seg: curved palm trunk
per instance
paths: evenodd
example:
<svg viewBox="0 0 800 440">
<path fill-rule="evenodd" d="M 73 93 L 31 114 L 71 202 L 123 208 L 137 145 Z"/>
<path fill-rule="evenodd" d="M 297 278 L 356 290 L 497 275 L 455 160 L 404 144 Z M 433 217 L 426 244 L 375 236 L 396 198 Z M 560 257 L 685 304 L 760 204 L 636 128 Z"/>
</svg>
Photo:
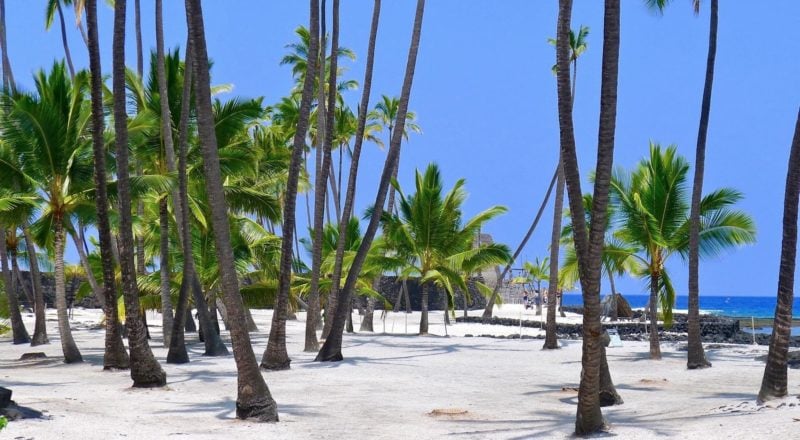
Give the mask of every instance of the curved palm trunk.
<svg viewBox="0 0 800 440">
<path fill-rule="evenodd" d="M 701 112 L 696 151 L 695 168 L 690 217 L 689 260 L 688 313 L 688 347 L 687 368 L 692 369 L 710 367 L 711 363 L 706 359 L 702 344 L 701 337 L 699 313 L 699 241 L 700 219 L 700 205 L 702 194 L 706 143 L 709 119 L 711 95 L 713 83 L 716 48 L 718 17 L 718 0 L 711 0 L 709 42 L 704 89 L 701 107 Z"/>
<path fill-rule="evenodd" d="M 67 305 L 65 289 L 64 254 L 65 237 L 63 223 L 59 217 L 54 220 L 55 226 L 55 236 L 54 240 L 55 256 L 55 293 L 58 322 L 61 344 L 65 363 L 73 363 L 82 362 L 82 356 L 72 336 L 67 313 Z"/>
<path fill-rule="evenodd" d="M 28 306 L 32 308 L 34 307 L 34 300 L 33 295 L 31 291 L 25 283 L 22 278 L 21 273 L 18 262 L 18 253 L 16 248 L 9 248 L 8 252 L 11 263 L 12 273 L 16 280 L 16 284 L 23 293 L 27 302 Z"/>
<path fill-rule="evenodd" d="M 16 289 L 14 285 L 12 272 L 8 266 L 6 236 L 6 230 L 4 226 L 0 224 L 0 263 L 2 266 L 2 272 L 5 290 L 8 301 L 12 331 L 13 344 L 22 344 L 32 342 L 22 320 Z"/>
<path fill-rule="evenodd" d="M 421 318 L 420 322 L 419 335 L 427 335 L 429 330 L 428 310 L 429 294 L 429 283 L 425 282 L 422 286 L 421 305 Z"/>
<path fill-rule="evenodd" d="M 336 100 L 336 74 L 338 66 L 337 59 L 339 31 L 339 0 L 333 0 L 333 4 L 330 73 L 329 73 L 327 110 L 325 120 L 325 127 L 327 127 L 322 145 L 322 161 L 318 168 L 315 190 L 314 232 L 312 254 L 312 267 L 311 290 L 318 291 L 320 272 L 323 230 L 324 226 L 324 214 L 327 197 L 327 181 L 333 177 L 332 171 L 331 151 L 334 129 L 334 120 Z M 326 315 L 331 318 L 334 312 L 338 294 L 332 290 L 329 294 L 326 309 Z M 326 319 L 323 328 L 322 337 L 326 338 L 330 332 L 333 319 Z M 305 347 L 306 351 L 317 351 L 318 345 Z M 324 48 L 323 46 L 318 59 L 324 60 Z M 331 189 L 335 190 L 335 184 L 331 179 Z M 337 219 L 341 217 L 341 212 L 337 212 Z"/>
<path fill-rule="evenodd" d="M 658 325 L 658 317 L 657 313 L 658 307 L 658 294 L 659 290 L 658 285 L 660 276 L 659 278 L 658 272 L 651 275 L 650 284 L 649 313 L 650 317 L 650 333 L 649 337 L 650 347 L 650 358 L 654 360 L 660 360 L 662 357 L 660 347 Z"/>
<path fill-rule="evenodd" d="M 543 349 L 555 349 L 559 348 L 557 339 L 556 320 L 555 313 L 558 308 L 558 300 L 557 296 L 558 288 L 558 263 L 560 246 L 559 242 L 561 235 L 561 223 L 563 215 L 563 198 L 565 182 L 563 165 L 559 165 L 557 175 L 557 180 L 552 229 L 551 231 L 550 258 L 548 293 L 547 326 Z"/>
<path fill-rule="evenodd" d="M 791 335 L 794 278 L 796 261 L 798 206 L 800 195 L 800 112 L 799 110 L 790 153 L 785 187 L 781 255 L 778 282 L 777 304 L 767 360 L 757 401 L 762 402 L 777 398 L 787 396 L 787 360 Z"/>
<path fill-rule="evenodd" d="M 505 267 L 501 274 L 490 298 L 484 310 L 482 318 L 491 318 L 493 314 L 493 309 L 497 299 L 499 290 L 501 286 L 501 282 L 506 276 L 510 270 L 513 264 L 519 256 L 536 228 L 541 217 L 548 202 L 553 189 L 557 182 L 557 178 L 561 167 L 559 162 L 554 173 L 542 202 L 532 223 L 520 244 L 517 248 L 510 262 Z"/>
<path fill-rule="evenodd" d="M 131 199 L 129 182 L 128 142 L 125 85 L 125 34 L 126 0 L 116 0 L 115 4 L 113 42 L 113 64 L 114 122 L 116 138 L 116 151 L 119 199 L 119 241 L 120 249 L 119 256 L 124 300 L 126 311 L 126 324 L 130 349 L 131 375 L 134 387 L 160 387 L 166 385 L 166 375 L 153 355 L 147 340 L 147 330 L 140 314 L 139 297 L 134 260 L 134 245 L 131 214 Z"/>
<path fill-rule="evenodd" d="M 387 204 L 386 211 L 391 214 L 395 211 L 395 205 L 396 191 L 393 185 L 389 187 L 388 198 Z M 399 155 L 398 159 L 393 168 L 391 177 L 392 181 L 396 181 L 398 177 L 399 173 Z M 391 134 L 391 128 L 390 131 Z"/>
<path fill-rule="evenodd" d="M 73 65 L 70 51 L 67 38 L 65 22 L 62 8 L 61 1 L 56 1 L 57 12 L 59 17 L 62 42 L 64 49 L 67 65 L 70 73 L 70 76 L 73 80 L 75 76 L 75 71 Z"/>
<path fill-rule="evenodd" d="M 169 216 L 166 196 L 159 201 L 160 237 L 160 267 L 162 324 L 164 338 L 163 342 L 165 347 L 169 347 L 173 323 L 173 313 L 171 299 L 171 276 L 169 264 L 169 238 L 168 234 L 169 222 Z"/>
<path fill-rule="evenodd" d="M 104 370 L 125 369 L 129 368 L 129 358 L 124 346 L 118 317 L 112 244 L 109 220 L 105 161 L 106 153 L 103 136 L 104 126 L 102 79 L 97 22 L 96 0 L 86 0 L 86 17 L 89 36 L 87 47 L 89 52 L 91 77 L 92 138 L 94 165 L 94 180 L 96 191 L 97 226 L 103 274 L 103 287 L 102 294 L 105 318 L 105 335 Z M 84 265 L 89 268 L 88 261 Z"/>
<path fill-rule="evenodd" d="M 612 296 L 611 297 L 611 304 L 610 317 L 611 321 L 618 321 L 618 314 L 617 293 L 615 285 L 614 276 L 610 270 L 608 270 L 608 274 L 610 287 Z"/>
<path fill-rule="evenodd" d="M 220 286 L 231 323 L 230 333 L 237 370 L 237 389 L 236 414 L 239 419 L 255 419 L 259 421 L 278 421 L 277 406 L 271 395 L 257 364 L 252 348 L 244 317 L 244 308 L 234 264 L 233 252 L 230 239 L 227 206 L 224 195 L 215 133 L 209 81 L 208 60 L 201 0 L 186 0 L 187 26 L 194 45 L 194 66 L 196 73 L 197 89 L 196 97 L 199 135 L 202 146 L 206 188 L 211 209 L 211 220 L 220 275 Z M 288 244 L 291 250 L 291 239 Z M 312 6 L 316 3 L 312 0 Z"/>
<path fill-rule="evenodd" d="M 342 339 L 342 334 L 346 320 L 346 306 L 350 304 L 350 300 L 368 252 L 378 228 L 380 218 L 382 214 L 391 175 L 395 162 L 399 159 L 400 145 L 402 138 L 402 130 L 395 130 L 392 135 L 388 151 L 374 205 L 374 209 L 360 246 L 355 256 L 339 298 L 331 334 L 316 357 L 315 361 L 338 361 L 344 359 L 341 353 Z M 425 4 L 425 0 L 418 0 L 416 10 L 411 40 L 405 74 L 398 107 L 397 126 L 405 127 L 405 123 L 418 50 Z M 360 142 L 363 135 L 363 128 L 357 135 L 356 142 Z M 349 183 L 353 183 L 353 172 Z M 362 110 L 367 110 L 365 105 Z"/>
<path fill-rule="evenodd" d="M 596 173 L 591 214 L 592 221 L 587 234 L 586 218 L 583 204 L 572 117 L 572 97 L 570 91 L 569 66 L 569 35 L 572 7 L 572 0 L 560 0 L 557 37 L 557 66 L 558 104 L 562 160 L 574 230 L 573 234 L 578 261 L 584 306 L 582 371 L 575 428 L 577 435 L 587 435 L 604 429 L 605 425 L 600 407 L 600 382 L 602 358 L 602 327 L 600 321 L 600 297 L 601 255 L 605 232 L 610 180 L 613 162 L 619 50 L 619 0 L 606 0 L 604 15 L 604 36 L 602 66 L 601 98 Z"/>
<path fill-rule="evenodd" d="M 293 149 L 289 169 L 284 199 L 283 216 L 283 234 L 281 250 L 279 288 L 273 313 L 271 330 L 267 347 L 262 358 L 261 367 L 269 370 L 288 369 L 291 361 L 286 351 L 285 338 L 285 324 L 287 313 L 289 292 L 292 273 L 292 242 L 295 232 L 295 216 L 298 180 L 305 138 L 309 123 L 314 79 L 313 75 L 307 74 L 304 79 L 297 126 L 293 141 Z M 311 38 L 307 63 L 308 72 L 316 72 L 318 58 L 319 42 L 318 34 L 319 28 L 319 0 L 311 0 L 310 5 L 311 11 L 310 24 Z"/>
<path fill-rule="evenodd" d="M 70 230 L 70 235 L 79 255 L 79 260 L 86 276 L 87 281 L 91 287 L 92 291 L 102 307 L 105 308 L 106 300 L 103 290 L 94 277 L 94 273 L 88 260 L 85 247 L 85 243 L 80 236 Z"/>
<path fill-rule="evenodd" d="M 33 287 L 35 319 L 34 334 L 30 344 L 33 346 L 49 344 L 46 327 L 46 316 L 45 318 L 46 306 L 41 281 L 41 276 L 35 247 L 32 236 L 27 226 L 22 228 L 26 244 L 26 248 L 29 258 L 29 266 Z"/>
</svg>

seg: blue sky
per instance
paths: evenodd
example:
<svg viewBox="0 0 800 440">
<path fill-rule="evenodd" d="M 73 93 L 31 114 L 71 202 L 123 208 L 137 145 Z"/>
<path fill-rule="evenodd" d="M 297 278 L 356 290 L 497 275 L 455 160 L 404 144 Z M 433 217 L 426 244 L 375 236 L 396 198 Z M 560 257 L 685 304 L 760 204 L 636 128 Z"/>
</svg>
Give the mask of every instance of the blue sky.
<svg viewBox="0 0 800 440">
<path fill-rule="evenodd" d="M 420 51 L 410 106 L 424 132 L 402 147 L 400 182 L 405 188 L 413 184 L 413 170 L 437 161 L 449 186 L 460 177 L 467 178 L 468 215 L 495 204 L 506 205 L 510 211 L 486 228 L 497 240 L 515 248 L 533 218 L 557 161 L 558 137 L 555 81 L 550 70 L 555 52 L 545 41 L 555 33 L 557 1 L 506 0 L 501 2 L 436 0 L 427 3 Z M 746 194 L 740 206 L 754 217 L 758 228 L 758 243 L 701 263 L 701 295 L 775 295 L 780 248 L 782 207 L 787 158 L 800 97 L 796 79 L 800 73 L 800 62 L 787 44 L 800 14 L 800 2 L 776 0 L 761 9 L 746 2 L 721 2 L 717 62 L 708 143 L 705 189 L 732 186 Z M 622 1 L 620 73 L 615 165 L 631 168 L 646 154 L 649 141 L 678 145 L 679 152 L 693 162 L 708 40 L 708 1 L 696 18 L 689 0 L 674 1 L 663 16 L 649 12 L 640 0 Z M 286 44 L 296 40 L 292 30 L 308 21 L 307 2 L 269 2 L 253 0 L 204 2 L 209 55 L 214 59 L 213 82 L 234 84 L 233 96 L 264 96 L 266 104 L 278 101 L 292 86 L 291 69 L 278 65 Z M 602 1 L 576 0 L 572 27 L 590 26 L 589 48 L 579 62 L 574 116 L 581 172 L 584 178 L 595 165 L 602 39 Z M 63 57 L 59 29 L 44 30 L 44 2 L 14 0 L 6 2 L 9 49 L 15 76 L 22 87 L 30 87 L 33 72 Z M 378 38 L 371 104 L 382 94 L 398 96 L 405 64 L 415 4 L 412 0 L 384 1 Z M 347 64 L 346 77 L 362 81 L 372 1 L 342 1 L 340 44 L 353 49 L 360 58 Z M 371 204 L 385 153 L 368 144 L 363 155 L 357 210 Z M 165 34 L 168 48 L 185 45 L 185 19 L 181 1 L 169 0 L 165 2 Z M 553 212 L 550 207 L 521 257 L 527 259 L 546 255 Z M 104 72 L 111 71 L 112 10 L 99 1 L 101 46 Z M 88 67 L 88 56 L 77 29 L 67 26 L 76 68 Z M 686 293 L 687 266 L 677 256 L 669 266 L 678 294 Z M 155 47 L 152 2 L 143 3 L 144 47 Z M 617 289 L 626 294 L 642 294 L 646 285 L 638 279 L 619 280 Z M 128 65 L 135 66 L 132 9 L 129 15 Z M 355 108 L 361 93 L 349 92 L 347 101 Z M 305 219 L 304 201 L 298 200 L 298 219 Z M 67 24 L 73 24 L 72 11 L 67 11 Z"/>
</svg>

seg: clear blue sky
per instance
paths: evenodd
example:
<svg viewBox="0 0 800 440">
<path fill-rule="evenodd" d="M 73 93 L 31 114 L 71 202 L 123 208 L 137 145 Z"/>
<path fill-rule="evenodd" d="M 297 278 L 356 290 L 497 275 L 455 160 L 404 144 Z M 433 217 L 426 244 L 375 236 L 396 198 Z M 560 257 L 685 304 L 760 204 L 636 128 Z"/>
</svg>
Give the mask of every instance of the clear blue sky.
<svg viewBox="0 0 800 440">
<path fill-rule="evenodd" d="M 555 82 L 550 70 L 555 52 L 545 41 L 555 33 L 557 2 L 520 0 L 496 2 L 482 1 L 433 0 L 428 2 L 410 108 L 416 112 L 424 132 L 403 146 L 400 181 L 405 188 L 413 184 L 413 169 L 434 161 L 441 166 L 447 185 L 464 176 L 470 196 L 465 206 L 470 215 L 496 203 L 509 207 L 509 213 L 490 224 L 486 231 L 514 249 L 531 221 L 546 188 L 557 158 L 558 138 Z M 781 236 L 782 203 L 788 153 L 800 98 L 800 60 L 793 53 L 791 43 L 800 13 L 800 3 L 790 0 L 776 0 L 761 8 L 746 2 L 721 2 L 716 76 L 712 104 L 706 168 L 706 189 L 732 185 L 747 196 L 740 206 L 756 219 L 759 243 L 701 263 L 701 293 L 708 295 L 775 295 Z M 693 16 L 690 0 L 675 0 L 663 17 L 647 11 L 641 0 L 623 1 L 615 164 L 630 168 L 647 153 L 648 140 L 678 145 L 679 151 L 693 162 L 708 37 L 708 2 L 704 2 L 700 17 Z M 307 2 L 204 1 L 209 55 L 214 59 L 213 82 L 234 84 L 233 96 L 264 96 L 267 103 L 276 102 L 292 85 L 290 68 L 278 66 L 286 43 L 294 42 L 294 27 L 308 22 Z M 591 27 L 588 52 L 579 61 L 575 111 L 576 134 L 583 177 L 595 166 L 602 38 L 602 1 L 577 0 L 574 7 L 573 28 L 583 24 Z M 63 56 L 58 27 L 44 32 L 44 1 L 7 1 L 8 44 L 15 75 L 22 87 L 31 87 L 31 73 Z M 405 65 L 415 2 L 411 0 L 383 1 L 371 105 L 381 94 L 398 95 Z M 342 1 L 341 45 L 352 48 L 360 58 L 347 65 L 346 77 L 362 81 L 372 1 Z M 363 157 L 357 210 L 371 204 L 385 153 L 369 145 Z M 181 1 L 164 1 L 167 47 L 185 45 L 185 19 Z M 549 208 L 522 257 L 546 256 L 553 211 Z M 110 72 L 112 10 L 99 1 L 101 42 L 104 72 Z M 75 27 L 69 26 L 68 32 L 76 68 L 88 67 L 86 49 Z M 153 2 L 146 0 L 142 4 L 145 48 L 154 47 Z M 676 256 L 670 267 L 679 295 L 686 292 L 687 266 Z M 619 290 L 629 295 L 645 292 L 643 281 L 629 279 L 618 282 Z M 131 2 L 127 62 L 136 65 Z M 346 95 L 354 108 L 361 92 Z M 303 199 L 299 201 L 298 219 L 305 219 Z M 67 22 L 73 23 L 72 12 L 67 11 Z"/>
</svg>

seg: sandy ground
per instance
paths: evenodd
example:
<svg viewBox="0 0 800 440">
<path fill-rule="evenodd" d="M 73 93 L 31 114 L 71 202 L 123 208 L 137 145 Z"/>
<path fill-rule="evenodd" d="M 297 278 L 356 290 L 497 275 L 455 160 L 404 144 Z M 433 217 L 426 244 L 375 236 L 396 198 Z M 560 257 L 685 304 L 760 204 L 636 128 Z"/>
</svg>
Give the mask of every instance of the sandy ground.
<svg viewBox="0 0 800 440">
<path fill-rule="evenodd" d="M 302 352 L 305 315 L 287 324 L 288 350 L 293 360 L 291 371 L 263 373 L 279 406 L 280 424 L 260 424 L 234 420 L 235 368 L 232 357 L 202 358 L 202 345 L 190 334 L 192 362 L 183 366 L 166 365 L 157 318 L 149 314 L 154 351 L 168 374 L 168 388 L 147 390 L 131 389 L 128 372 L 102 372 L 103 330 L 92 329 L 99 319 L 99 310 L 75 310 L 73 333 L 86 361 L 78 366 L 62 364 L 54 311 L 48 311 L 49 346 L 35 347 L 10 345 L 7 337 L 0 341 L 0 384 L 12 388 L 17 403 L 45 411 L 51 419 L 12 422 L 0 437 L 19 439 L 219 438 L 254 439 L 428 439 L 432 438 L 485 439 L 564 438 L 573 433 L 577 398 L 581 350 L 580 341 L 564 341 L 561 350 L 541 351 L 542 340 L 517 340 L 454 336 L 468 334 L 516 334 L 520 329 L 474 324 L 458 324 L 448 327 L 449 337 L 403 335 L 407 318 L 409 334 L 417 329 L 419 314 L 389 314 L 385 322 L 386 333 L 346 335 L 343 363 L 313 363 L 313 354 Z M 623 347 L 607 351 L 613 378 L 626 404 L 602 410 L 614 437 L 625 439 L 664 437 L 697 438 L 786 438 L 800 431 L 800 404 L 795 396 L 763 408 L 754 403 L 764 364 L 753 359 L 766 351 L 764 347 L 732 346 L 707 350 L 714 368 L 692 372 L 685 370 L 685 353 L 670 344 L 663 344 L 664 361 L 649 361 L 647 343 L 625 342 Z M 255 352 L 259 359 L 265 349 L 271 311 L 254 312 L 260 331 L 253 334 Z M 19 362 L 20 354 L 43 350 L 50 359 L 37 362 Z M 505 305 L 499 315 L 531 317 L 520 306 Z M 800 370 L 789 370 L 790 393 L 800 393 Z M 443 334 L 442 313 L 431 313 L 431 332 Z M 431 415 L 435 409 L 467 411 L 457 415 Z M 382 333 L 384 324 L 376 313 L 375 330 Z M 523 334 L 537 335 L 538 330 L 523 328 Z M 32 315 L 25 316 L 32 329 Z"/>
</svg>

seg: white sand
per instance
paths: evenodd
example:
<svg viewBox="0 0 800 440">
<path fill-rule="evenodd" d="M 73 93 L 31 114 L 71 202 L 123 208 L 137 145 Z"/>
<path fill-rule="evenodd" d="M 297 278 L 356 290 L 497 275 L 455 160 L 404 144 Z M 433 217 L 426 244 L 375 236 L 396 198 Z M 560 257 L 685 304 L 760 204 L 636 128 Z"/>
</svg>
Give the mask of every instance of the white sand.
<svg viewBox="0 0 800 440">
<path fill-rule="evenodd" d="M 290 371 L 263 373 L 280 410 L 280 424 L 261 424 L 234 420 L 235 372 L 233 358 L 202 358 L 202 345 L 190 334 L 192 362 L 181 366 L 162 364 L 169 376 L 167 389 L 131 390 L 128 372 L 102 372 L 103 331 L 88 329 L 99 319 L 99 311 L 75 310 L 74 335 L 86 361 L 80 365 L 62 365 L 53 311 L 47 311 L 51 345 L 36 347 L 10 345 L 7 337 L 0 341 L 0 383 L 13 389 L 16 403 L 45 411 L 52 419 L 13 422 L 2 433 L 2 438 L 68 439 L 159 438 L 312 439 L 427 439 L 431 438 L 482 439 L 565 438 L 573 433 L 577 394 L 561 388 L 579 386 L 581 341 L 564 341 L 561 350 L 541 351 L 542 341 L 430 336 L 426 337 L 373 334 L 346 335 L 344 353 L 346 361 L 339 363 L 313 363 L 313 354 L 302 353 L 304 314 L 287 325 L 289 353 L 293 360 Z M 613 379 L 626 404 L 602 410 L 615 437 L 640 439 L 658 437 L 703 438 L 783 438 L 800 431 L 800 405 L 794 396 L 781 408 L 755 406 L 754 400 L 764 366 L 753 357 L 765 353 L 765 347 L 737 346 L 707 351 L 714 368 L 698 371 L 685 370 L 685 352 L 676 351 L 676 345 L 663 344 L 664 361 L 649 361 L 647 343 L 625 342 L 624 347 L 608 350 Z M 475 324 L 457 324 L 448 328 L 450 335 L 518 333 L 518 329 Z M 409 333 L 417 330 L 419 314 L 397 313 L 386 318 L 386 332 L 403 333 L 407 317 Z M 260 331 L 253 335 L 256 355 L 260 358 L 265 347 L 271 311 L 254 312 Z M 149 315 L 155 355 L 162 361 L 165 357 L 157 319 Z M 25 363 L 17 360 L 23 352 L 44 351 L 51 360 Z M 790 393 L 800 393 L 800 370 L 789 370 Z M 451 416 L 431 416 L 433 409 L 464 409 L 467 414 Z M 442 314 L 431 313 L 431 332 L 441 333 Z M 498 314 L 518 317 L 520 311 L 507 304 Z M 375 329 L 381 333 L 384 324 L 376 313 Z M 523 334 L 536 334 L 539 330 L 523 328 Z M 32 329 L 32 315 L 25 318 Z"/>
</svg>

